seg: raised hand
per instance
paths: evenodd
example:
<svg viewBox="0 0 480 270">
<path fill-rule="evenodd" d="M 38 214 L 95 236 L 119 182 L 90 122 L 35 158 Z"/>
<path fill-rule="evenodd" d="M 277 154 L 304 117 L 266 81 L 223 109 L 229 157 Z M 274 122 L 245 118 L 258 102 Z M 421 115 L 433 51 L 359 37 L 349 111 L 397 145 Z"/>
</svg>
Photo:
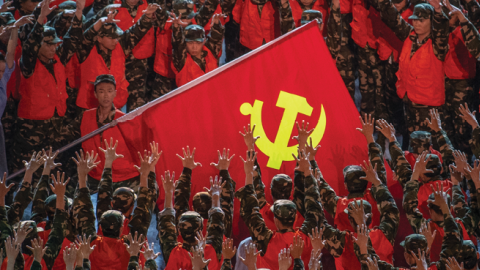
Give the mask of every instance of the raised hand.
<svg viewBox="0 0 480 270">
<path fill-rule="evenodd" d="M 428 268 L 428 266 L 426 260 L 426 253 L 425 251 L 421 251 L 420 247 L 418 250 L 418 256 L 412 250 L 411 253 L 415 261 L 416 269 L 417 270 L 427 270 Z M 427 253 L 428 255 L 428 252 Z"/>
<path fill-rule="evenodd" d="M 151 150 L 150 163 L 150 170 L 151 172 L 155 172 L 155 167 L 158 162 L 160 157 L 163 152 L 164 151 L 160 151 L 159 153 L 159 148 L 158 143 L 157 143 L 154 141 L 150 143 Z"/>
<path fill-rule="evenodd" d="M 200 270 L 205 268 L 205 267 L 209 265 L 210 259 L 206 261 L 205 260 L 203 255 L 205 250 L 198 246 L 194 246 L 196 247 L 192 247 L 191 250 L 192 255 L 189 254 L 191 253 L 188 253 L 191 259 L 192 263 L 192 270 Z"/>
<path fill-rule="evenodd" d="M 165 171 L 165 177 L 161 175 L 162 183 L 164 188 L 165 196 L 165 208 L 171 208 L 173 207 L 172 202 L 173 195 L 175 187 L 175 180 L 174 182 L 175 176 L 175 172 L 172 172 L 172 173 L 171 177 L 169 171 Z"/>
<path fill-rule="evenodd" d="M 115 14 L 117 11 L 117 10 L 121 8 L 121 4 L 110 4 L 106 6 L 106 10 L 108 14 L 111 13 Z"/>
<path fill-rule="evenodd" d="M 361 178 L 359 179 L 365 180 L 371 183 L 375 187 L 382 184 L 381 180 L 380 180 L 376 171 L 377 167 L 377 164 L 375 164 L 375 167 L 372 167 L 372 165 L 370 161 L 364 161 L 364 163 L 365 164 L 361 165 L 362 169 L 366 174 L 366 176 L 359 177 Z"/>
<path fill-rule="evenodd" d="M 294 235 L 293 239 L 293 243 L 290 245 L 290 249 L 291 255 L 293 258 L 294 259 L 301 259 L 301 256 L 303 252 L 304 246 L 305 243 L 300 235 Z M 286 269 L 288 269 L 287 267 Z"/>
<path fill-rule="evenodd" d="M 356 130 L 360 131 L 365 137 L 367 139 L 367 143 L 371 143 L 374 142 L 373 133 L 374 133 L 375 119 L 371 117 L 373 116 L 370 114 L 364 114 L 364 118 L 360 117 L 362 116 L 359 117 L 362 124 L 362 128 L 357 128 Z"/>
<path fill-rule="evenodd" d="M 10 185 L 6 186 L 7 173 L 5 172 L 3 176 L 3 179 L 0 180 L 0 206 L 5 206 L 5 197 L 13 186 L 14 186 L 14 183 L 10 183 Z"/>
<path fill-rule="evenodd" d="M 248 151 L 254 151 L 255 141 L 261 137 L 259 136 L 254 137 L 253 134 L 256 126 L 254 124 L 252 129 L 251 127 L 250 129 L 250 125 L 249 123 L 246 129 L 244 126 L 244 132 L 246 133 L 242 133 L 240 130 L 239 133 L 243 136 L 244 140 L 244 141 L 248 149 Z"/>
<path fill-rule="evenodd" d="M 31 173 L 35 172 L 43 164 L 45 160 L 42 154 L 44 153 L 41 151 L 37 152 L 39 153 L 33 152 L 30 161 L 26 162 L 28 161 L 23 160 L 24 165 L 26 170 L 27 171 Z"/>
<path fill-rule="evenodd" d="M 430 224 L 429 222 L 427 226 L 427 222 L 423 222 L 420 228 L 419 233 L 425 236 L 425 237 L 427 241 L 427 249 L 430 249 L 432 245 L 437 232 L 438 231 L 433 231 L 431 228 Z"/>
<path fill-rule="evenodd" d="M 474 129 L 478 127 L 479 125 L 475 117 L 476 111 L 470 112 L 470 110 L 467 103 L 464 104 L 466 105 L 460 105 L 459 112 L 460 110 L 460 114 L 459 116 L 465 121 L 472 126 L 472 129 Z"/>
<path fill-rule="evenodd" d="M 208 238 L 208 233 L 207 231 L 207 235 L 204 237 L 201 231 L 197 231 L 196 233 L 195 240 L 197 241 L 197 245 L 201 250 L 205 250 L 207 238 Z"/>
<path fill-rule="evenodd" d="M 462 173 L 459 170 L 455 165 L 456 164 L 451 164 L 450 163 L 449 168 L 452 184 L 455 185 L 460 185 L 458 184 L 462 181 L 463 177 Z"/>
<path fill-rule="evenodd" d="M 320 270 L 322 269 L 321 264 L 322 250 L 316 250 L 312 249 L 311 257 L 308 265 L 310 270 Z"/>
<path fill-rule="evenodd" d="M 182 16 L 181 12 L 178 17 L 174 14 L 176 13 L 171 12 L 170 15 L 171 20 L 172 18 L 172 23 L 174 27 L 178 27 L 180 26 L 184 27 L 188 26 L 189 23 L 181 20 L 181 14 Z"/>
<path fill-rule="evenodd" d="M 220 196 L 221 193 L 226 183 L 226 181 L 225 180 L 222 184 L 222 178 L 221 176 L 219 180 L 217 175 L 214 180 L 213 177 L 210 177 L 210 180 L 211 188 L 209 189 L 205 187 L 204 186 L 204 190 L 208 192 L 212 197 L 215 196 Z"/>
<path fill-rule="evenodd" d="M 186 152 L 184 148 L 182 148 L 184 156 L 183 157 L 178 154 L 177 155 L 182 161 L 183 167 L 188 168 L 192 170 L 196 168 L 198 166 L 202 167 L 202 164 L 194 161 L 194 157 L 196 149 L 197 148 L 194 148 L 192 153 L 190 153 L 189 145 L 188 147 L 187 145 L 187 150 Z"/>
<path fill-rule="evenodd" d="M 24 222 L 16 229 L 18 230 L 14 230 L 14 238 L 16 242 L 16 243 L 21 244 L 23 243 L 26 237 L 26 236 L 34 229 L 29 226 L 28 222 Z"/>
<path fill-rule="evenodd" d="M 27 16 L 23 16 L 14 23 L 13 27 L 18 29 L 20 27 L 26 24 L 30 24 L 34 23 L 34 19 L 35 19 L 34 15 L 25 15 Z"/>
<path fill-rule="evenodd" d="M 326 242 L 327 241 L 323 240 L 323 228 L 314 227 L 316 228 L 312 228 L 312 234 L 309 234 L 309 237 L 311 241 L 312 249 L 314 251 L 321 251 L 324 247 Z"/>
<path fill-rule="evenodd" d="M 377 120 L 376 123 L 377 124 L 376 129 L 384 135 L 389 141 L 389 142 L 393 142 L 396 141 L 395 130 L 394 126 L 383 119 L 379 119 L 381 120 Z"/>
<path fill-rule="evenodd" d="M 51 183 L 50 185 L 52 192 L 54 192 L 57 196 L 56 204 L 56 208 L 59 209 L 64 210 L 65 204 L 63 199 L 65 195 L 66 188 L 70 180 L 70 178 L 68 178 L 65 182 L 65 173 L 62 173 L 61 178 L 60 176 L 60 172 L 57 172 L 57 179 L 53 174 L 51 175 L 53 186 Z"/>
<path fill-rule="evenodd" d="M 94 250 L 96 246 L 97 245 L 90 246 L 91 240 L 91 236 L 88 237 L 88 239 L 84 233 L 83 237 L 79 235 L 78 237 L 77 235 L 77 239 L 75 242 L 81 252 L 83 256 L 83 258 L 88 259 L 90 255 Z"/>
<path fill-rule="evenodd" d="M 279 270 L 288 270 L 290 267 L 292 263 L 292 258 L 290 255 L 290 248 L 285 248 L 280 251 L 278 259 L 279 266 Z M 302 245 L 302 249 L 303 251 L 303 247 Z"/>
<path fill-rule="evenodd" d="M 34 257 L 34 260 L 40 263 L 47 248 L 48 247 L 43 248 L 43 241 L 40 237 L 37 239 L 32 239 L 31 241 L 31 245 L 33 246 L 26 246 L 32 253 Z"/>
<path fill-rule="evenodd" d="M 315 147 L 313 147 L 312 139 L 310 136 L 309 141 L 310 143 L 307 142 L 306 146 L 305 147 L 306 154 L 310 157 L 309 158 L 310 161 L 315 160 L 315 155 L 316 155 L 318 150 L 321 146 L 319 145 Z"/>
<path fill-rule="evenodd" d="M 57 151 L 53 152 L 52 147 L 50 147 L 50 149 L 48 152 L 44 150 L 43 149 L 44 157 L 43 155 L 44 163 L 43 175 L 48 175 L 52 172 L 51 171 L 57 167 L 63 165 L 60 163 L 55 163 L 55 159 L 59 153 L 58 149 Z"/>
<path fill-rule="evenodd" d="M 372 258 L 368 257 L 367 260 L 366 265 L 367 263 L 368 270 L 379 270 L 379 269 L 376 257 L 373 257 L 373 261 Z"/>
<path fill-rule="evenodd" d="M 447 197 L 450 190 L 449 188 L 446 192 L 442 190 L 444 190 L 443 184 L 442 182 L 440 186 L 439 183 L 436 183 L 436 187 L 433 186 L 435 185 L 430 185 L 432 192 L 434 195 L 434 200 L 427 200 L 428 203 L 431 203 L 436 205 L 440 207 L 444 215 L 445 214 L 450 214 L 450 210 L 447 203 L 448 202 L 448 198 Z"/>
<path fill-rule="evenodd" d="M 224 259 L 232 259 L 235 255 L 236 251 L 236 247 L 233 244 L 233 239 L 229 238 L 227 238 L 223 241 L 222 246 L 222 254 Z"/>
<path fill-rule="evenodd" d="M 5 1 L 0 7 L 0 12 L 5 12 L 10 11 L 15 9 L 15 7 L 10 7 L 13 2 L 14 1 Z"/>
<path fill-rule="evenodd" d="M 464 265 L 463 261 L 460 265 L 458 262 L 455 258 L 456 257 L 451 257 L 446 260 L 446 269 L 449 270 L 464 270 Z"/>
<path fill-rule="evenodd" d="M 441 5 L 442 7 L 441 2 L 441 0 L 428 0 L 428 3 L 434 8 L 435 12 L 440 13 L 442 12 Z"/>
<path fill-rule="evenodd" d="M 449 17 L 451 18 L 456 16 L 459 20 L 461 23 L 467 21 L 466 17 L 460 9 L 456 7 L 451 5 L 449 0 L 443 0 L 443 5 L 446 6 L 449 11 Z"/>
<path fill-rule="evenodd" d="M 11 268 L 7 267 L 7 269 L 13 269 L 14 264 L 18 254 L 19 254 L 21 246 L 21 243 L 18 243 L 10 236 L 9 235 L 5 241 L 5 247 L 7 259 L 8 260 L 6 261 L 11 262 L 7 264 L 11 264 Z"/>
<path fill-rule="evenodd" d="M 455 170 L 464 175 L 467 176 L 468 173 L 464 169 L 468 167 L 468 163 L 466 155 L 462 151 L 456 150 L 454 150 L 453 153 L 455 165 Z"/>
<path fill-rule="evenodd" d="M 106 139 L 104 140 L 105 148 L 106 149 L 99 147 L 99 150 L 105 154 L 105 168 L 111 168 L 114 161 L 119 158 L 123 158 L 124 156 L 120 154 L 117 154 L 116 151 L 118 144 L 118 140 L 113 143 L 113 139 L 111 136 L 110 140 L 110 144 L 109 145 Z"/>
<path fill-rule="evenodd" d="M 475 185 L 476 189 L 479 189 L 480 187 L 480 168 L 479 164 L 480 162 L 479 160 L 475 160 L 473 164 L 473 167 L 467 166 L 465 169 L 466 171 L 470 176 Z"/>
<path fill-rule="evenodd" d="M 136 165 L 133 166 L 139 171 L 140 175 L 148 176 L 151 167 L 150 160 L 150 153 L 146 150 L 144 150 L 144 154 L 142 158 L 142 155 L 139 151 L 138 154 L 140 161 L 140 167 Z"/>
<path fill-rule="evenodd" d="M 145 260 L 154 260 L 161 254 L 160 252 L 156 253 L 154 251 L 154 242 L 151 243 L 151 245 L 150 247 L 147 241 L 145 241 L 144 245 L 144 249 L 143 253 L 145 258 Z"/>
<path fill-rule="evenodd" d="M 367 249 L 369 234 L 368 228 L 366 227 L 367 226 L 363 224 L 360 226 L 361 225 L 357 225 L 357 237 L 353 236 L 353 238 L 356 244 L 359 246 L 361 254 L 368 254 L 368 249 Z"/>
<path fill-rule="evenodd" d="M 437 109 L 430 109 L 429 116 L 430 114 L 430 119 L 427 118 L 426 120 L 427 122 L 427 126 L 432 130 L 436 132 L 437 132 L 443 129 L 441 127 L 441 122 L 439 113 Z M 435 2 L 439 2 L 439 0 L 429 0 L 430 2 L 434 1 Z"/>
<path fill-rule="evenodd" d="M 357 226 L 366 225 L 366 223 L 368 216 L 365 214 L 364 209 L 363 200 L 360 200 L 360 206 L 358 205 L 357 201 L 355 201 L 349 204 L 347 210 L 349 214 L 355 221 L 357 225 Z"/>
<path fill-rule="evenodd" d="M 80 253 L 80 252 L 74 244 L 71 244 L 70 247 L 65 247 L 65 249 L 63 253 L 63 258 L 66 265 L 66 270 L 73 269 L 74 269 L 74 265 L 77 260 L 77 254 Z"/>
<path fill-rule="evenodd" d="M 253 184 L 253 176 L 255 168 L 256 151 L 255 153 L 249 155 L 249 152 L 247 151 L 246 157 L 246 161 L 241 155 L 240 157 L 242 160 L 244 164 L 244 169 L 246 177 L 245 181 L 245 185 Z"/>
<path fill-rule="evenodd" d="M 129 253 L 131 257 L 134 256 L 138 256 L 141 250 L 141 249 L 145 242 L 143 240 L 143 235 L 138 236 L 138 232 L 135 232 L 135 236 L 133 238 L 131 233 L 128 234 L 127 238 L 130 244 L 124 243 L 128 253 Z"/>
<path fill-rule="evenodd" d="M 147 9 L 143 11 L 144 15 L 149 18 L 152 18 L 153 16 L 153 15 L 157 9 L 161 9 L 160 5 L 159 5 L 155 3 L 150 3 L 149 5 L 148 3 Z"/>
<path fill-rule="evenodd" d="M 87 156 L 84 155 L 83 150 L 80 150 L 80 154 L 77 152 L 75 152 L 77 158 L 76 160 L 73 156 L 72 158 L 74 162 L 75 162 L 77 166 L 77 170 L 79 181 L 79 187 L 82 188 L 86 187 L 87 176 L 89 172 L 99 164 L 99 162 L 95 163 L 90 161 L 92 158 L 90 157 L 90 153 L 87 152 Z"/>
<path fill-rule="evenodd" d="M 297 136 L 294 136 L 291 138 L 297 140 L 299 146 L 298 146 L 300 150 L 301 151 L 305 149 L 305 146 L 310 135 L 313 133 L 314 129 L 313 129 L 309 131 L 308 130 L 309 123 L 307 122 L 305 125 L 305 121 L 302 121 L 302 125 L 298 125 L 300 124 L 297 122 L 296 123 L 298 134 Z"/>
<path fill-rule="evenodd" d="M 223 23 L 221 21 L 222 18 L 226 18 L 227 16 L 223 14 L 214 14 L 212 17 L 211 26 L 213 27 L 214 24 L 219 24 Z"/>
<path fill-rule="evenodd" d="M 431 159 L 429 156 L 428 160 L 426 157 L 428 153 L 429 152 L 425 151 L 417 157 L 413 172 L 411 178 L 411 180 L 416 180 L 420 181 L 420 177 L 424 175 L 426 173 L 433 173 L 433 170 L 427 169 L 426 168 L 427 164 Z"/>
<path fill-rule="evenodd" d="M 234 153 L 229 159 L 229 155 L 230 149 L 226 150 L 224 147 L 223 151 L 223 155 L 219 150 L 217 151 L 218 155 L 218 160 L 219 158 L 218 164 L 217 164 L 213 162 L 209 165 L 213 166 L 219 170 L 219 171 L 224 170 L 228 170 L 231 161 L 235 155 Z"/>
<path fill-rule="evenodd" d="M 52 11 L 56 9 L 57 6 L 56 5 L 50 8 L 51 7 L 49 7 L 52 0 L 45 0 L 40 3 L 40 14 L 36 22 L 43 25 L 44 22 L 47 17 Z"/>
<path fill-rule="evenodd" d="M 261 251 L 256 252 L 256 245 L 252 243 L 251 243 L 246 247 L 245 258 L 242 258 L 240 255 L 239 257 L 244 264 L 246 265 L 249 270 L 255 270 L 256 268 L 257 255 L 261 253 Z"/>
<path fill-rule="evenodd" d="M 298 159 L 293 153 L 292 155 L 297 162 L 298 166 L 294 169 L 297 171 L 299 171 L 303 172 L 305 177 L 311 175 L 311 165 L 309 161 L 309 155 L 304 153 L 306 152 L 304 151 L 299 151 L 299 155 Z"/>
</svg>

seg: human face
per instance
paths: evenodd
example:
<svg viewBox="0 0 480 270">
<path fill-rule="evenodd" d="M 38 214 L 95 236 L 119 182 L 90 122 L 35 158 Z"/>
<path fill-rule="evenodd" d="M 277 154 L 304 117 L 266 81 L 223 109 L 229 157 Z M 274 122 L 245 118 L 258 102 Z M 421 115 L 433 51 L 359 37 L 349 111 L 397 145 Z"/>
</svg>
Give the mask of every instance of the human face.
<svg viewBox="0 0 480 270">
<path fill-rule="evenodd" d="M 4 61 L 0 61 L 0 81 L 3 77 L 4 73 L 6 69 L 6 62 Z"/>
<path fill-rule="evenodd" d="M 312 4 L 314 1 L 315 0 L 300 0 L 301 2 L 304 6 L 308 6 Z"/>
<path fill-rule="evenodd" d="M 114 50 L 119 40 L 108 37 L 104 36 L 106 37 L 98 37 L 97 39 L 98 41 L 101 45 L 109 50 Z"/>
<path fill-rule="evenodd" d="M 404 0 L 399 3 L 395 3 L 393 4 L 398 11 L 399 11 L 405 8 L 407 1 L 408 0 Z"/>
<path fill-rule="evenodd" d="M 21 9 L 28 15 L 32 13 L 38 4 L 38 2 L 33 2 L 30 0 L 26 0 L 28 1 L 21 2 L 20 5 Z"/>
<path fill-rule="evenodd" d="M 108 108 L 112 107 L 113 102 L 115 97 L 116 97 L 116 91 L 115 86 L 111 83 L 105 82 L 101 82 L 96 86 L 95 91 L 95 97 L 96 97 L 98 101 L 100 106 L 104 108 Z"/>
<path fill-rule="evenodd" d="M 38 51 L 39 56 L 49 60 L 53 59 L 55 55 L 57 44 L 53 44 L 42 42 L 41 46 L 39 49 L 39 53 Z"/>
<path fill-rule="evenodd" d="M 418 36 L 423 38 L 429 35 L 431 31 L 431 20 L 429 19 L 420 18 L 422 19 L 413 20 L 413 25 L 415 32 Z"/>
<path fill-rule="evenodd" d="M 132 7 L 133 7 L 138 4 L 139 0 L 126 0 L 127 5 L 131 6 Z"/>
<path fill-rule="evenodd" d="M 191 55 L 197 57 L 197 58 L 200 57 L 203 49 L 204 43 L 205 45 L 205 39 L 203 42 L 193 41 L 186 42 L 187 52 Z"/>
</svg>

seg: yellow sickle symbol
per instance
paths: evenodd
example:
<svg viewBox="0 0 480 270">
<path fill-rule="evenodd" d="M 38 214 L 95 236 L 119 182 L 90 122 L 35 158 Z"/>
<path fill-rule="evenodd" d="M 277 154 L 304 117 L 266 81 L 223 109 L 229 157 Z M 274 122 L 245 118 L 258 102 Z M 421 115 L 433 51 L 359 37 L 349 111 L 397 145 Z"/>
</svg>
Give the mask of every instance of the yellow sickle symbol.
<svg viewBox="0 0 480 270">
<path fill-rule="evenodd" d="M 283 161 L 290 161 L 294 160 L 291 154 L 297 152 L 298 144 L 288 147 L 288 143 L 292 133 L 298 113 L 311 116 L 313 109 L 307 102 L 306 98 L 282 91 L 280 91 L 276 106 L 285 109 L 280 124 L 274 143 L 271 142 L 266 135 L 262 121 L 262 112 L 263 102 L 259 100 L 255 100 L 253 106 L 249 103 L 243 103 L 240 108 L 240 112 L 244 115 L 251 115 L 251 126 L 256 125 L 254 136 L 260 136 L 256 143 L 260 151 L 261 151 L 269 157 L 267 167 L 279 170 Z M 313 147 L 317 146 L 321 140 L 324 134 L 326 126 L 326 118 L 323 105 L 321 105 L 321 111 L 318 123 L 314 131 L 311 135 Z"/>
</svg>

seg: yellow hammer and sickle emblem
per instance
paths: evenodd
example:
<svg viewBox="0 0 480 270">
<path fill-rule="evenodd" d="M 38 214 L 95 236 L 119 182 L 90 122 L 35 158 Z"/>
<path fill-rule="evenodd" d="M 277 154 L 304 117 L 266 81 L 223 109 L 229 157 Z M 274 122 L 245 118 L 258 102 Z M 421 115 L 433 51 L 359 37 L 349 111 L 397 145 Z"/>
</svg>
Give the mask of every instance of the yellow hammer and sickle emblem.
<svg viewBox="0 0 480 270">
<path fill-rule="evenodd" d="M 256 143 L 257 148 L 269 157 L 267 167 L 275 169 L 280 169 L 283 161 L 290 161 L 294 160 L 292 153 L 296 153 L 298 145 L 288 146 L 298 113 L 311 116 L 313 109 L 308 103 L 305 97 L 303 97 L 282 91 L 280 91 L 276 106 L 284 109 L 284 111 L 275 140 L 273 144 L 268 138 L 263 127 L 262 118 L 262 112 L 263 102 L 259 100 L 255 100 L 253 106 L 249 103 L 243 103 L 240 108 L 240 112 L 244 115 L 250 115 L 251 126 L 256 125 L 254 132 L 254 136 L 260 136 Z M 318 123 L 314 131 L 311 135 L 313 147 L 317 146 L 321 140 L 324 134 L 326 126 L 326 118 L 323 105 L 321 105 L 321 111 Z"/>
</svg>

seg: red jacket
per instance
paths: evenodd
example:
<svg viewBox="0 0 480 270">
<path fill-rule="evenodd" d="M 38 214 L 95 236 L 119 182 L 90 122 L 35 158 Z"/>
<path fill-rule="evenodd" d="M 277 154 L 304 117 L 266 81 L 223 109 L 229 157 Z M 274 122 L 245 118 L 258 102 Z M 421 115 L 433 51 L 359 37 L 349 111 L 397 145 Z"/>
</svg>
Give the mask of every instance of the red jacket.
<svg viewBox="0 0 480 270">
<path fill-rule="evenodd" d="M 245 0 L 243 3 L 243 7 L 240 26 L 240 43 L 244 46 L 252 50 L 253 50 L 263 45 L 264 41 L 267 43 L 280 36 L 279 13 L 272 5 L 272 1 L 268 1 L 263 7 L 261 17 L 260 17 L 257 6 L 250 1 L 252 0 Z"/>
<path fill-rule="evenodd" d="M 412 58 L 410 57 L 412 44 L 412 40 L 408 37 L 404 43 L 399 61 L 399 69 L 397 73 L 398 80 L 396 84 L 398 97 L 403 98 L 408 92 L 408 98 L 415 103 L 430 106 L 442 106 L 445 102 L 444 63 L 436 57 L 433 50 L 432 39 L 430 39 L 416 51 Z M 411 35 L 415 34 L 413 30 Z"/>
<path fill-rule="evenodd" d="M 178 244 L 171 252 L 168 262 L 164 270 L 173 270 L 184 269 L 191 270 L 192 266 L 191 259 L 189 255 L 189 252 L 185 250 L 182 246 L 182 244 Z M 214 248 L 210 244 L 206 244 L 204 252 L 204 256 L 205 260 L 211 259 L 207 269 L 218 270 L 221 268 L 221 264 L 218 259 Z"/>
<path fill-rule="evenodd" d="M 91 246 L 96 245 L 94 250 L 90 256 L 91 266 L 91 270 L 99 270 L 122 269 L 127 269 L 130 257 L 123 243 L 124 243 L 123 239 L 117 239 L 106 237 L 97 236 L 97 238 L 91 242 Z M 140 264 L 144 265 L 145 262 L 140 255 L 139 260 Z"/>
<path fill-rule="evenodd" d="M 154 72 L 168 78 L 174 78 L 175 74 L 172 67 L 172 28 L 171 30 L 172 23 L 172 19 L 168 19 L 163 29 L 158 28 L 156 34 L 155 56 L 154 65 Z"/>
<path fill-rule="evenodd" d="M 59 116 L 64 116 L 66 111 L 66 101 L 68 97 L 66 90 L 66 79 L 65 68 L 56 54 L 53 58 L 57 61 L 54 65 L 55 79 L 53 76 L 41 62 L 38 58 L 37 60 L 34 73 L 29 78 L 25 78 L 22 73 L 20 88 L 20 102 L 18 108 L 18 117 L 34 120 L 46 120 L 52 118 L 56 110 Z"/>
<path fill-rule="evenodd" d="M 218 66 L 218 60 L 207 47 L 204 46 L 202 50 L 207 51 L 205 73 L 191 57 L 188 52 L 185 64 L 181 71 L 177 71 L 172 62 L 172 68 L 176 76 L 176 83 L 178 87 L 179 87 L 217 68 Z"/>
<path fill-rule="evenodd" d="M 443 227 L 438 226 L 436 223 L 430 220 L 430 225 L 432 229 L 432 231 L 437 231 L 437 233 L 432 244 L 430 255 L 430 261 L 435 262 L 439 261 L 440 257 L 440 253 L 442 248 L 442 241 L 445 233 Z M 456 220 L 457 223 L 460 227 L 462 231 L 464 241 L 465 240 L 471 240 L 463 224 L 460 220 Z"/>
<path fill-rule="evenodd" d="M 449 49 L 445 59 L 445 74 L 448 78 L 453 79 L 459 80 L 464 79 L 471 79 L 475 77 L 476 71 L 476 59 L 471 55 L 466 47 L 463 38 L 460 25 L 454 31 L 450 33 L 449 38 Z"/>
<path fill-rule="evenodd" d="M 290 6 L 292 10 L 292 13 L 295 23 L 296 28 L 301 26 L 301 18 L 303 11 L 300 5 L 299 0 L 289 0 Z M 328 4 L 326 1 L 322 0 L 316 0 L 312 8 L 312 10 L 317 10 L 321 12 L 323 16 L 323 21 L 325 25 L 328 20 L 329 12 L 329 10 Z M 327 33 L 327 27 L 323 27 L 323 36 L 326 37 Z"/>
<path fill-rule="evenodd" d="M 154 29 L 152 27 L 139 42 L 134 48 L 132 52 L 136 59 L 144 59 L 148 58 L 152 56 L 154 52 L 155 44 Z M 142 5 L 138 6 L 137 11 L 135 18 L 132 18 L 127 9 L 128 8 L 119 8 L 118 12 L 115 16 L 116 19 L 121 20 L 117 24 L 123 31 L 127 30 L 135 24 L 140 19 L 143 14 L 143 11 L 147 9 L 148 5 L 148 2 L 144 0 Z"/>
<path fill-rule="evenodd" d="M 81 65 L 81 82 L 76 103 L 79 107 L 87 109 L 97 108 L 98 102 L 94 94 L 94 87 L 92 83 L 95 81 L 97 76 L 103 74 L 110 74 L 115 77 L 117 94 L 114 100 L 114 104 L 116 108 L 120 108 L 125 105 L 128 97 L 128 93 L 127 88 L 129 84 L 125 76 L 125 55 L 120 43 L 117 43 L 116 47 L 112 52 L 110 69 L 108 69 L 102 57 L 98 53 L 96 47 L 93 48 L 85 61 Z"/>
<path fill-rule="evenodd" d="M 102 132 L 102 134 L 97 135 L 83 142 L 82 147 L 85 152 L 88 152 L 93 150 L 98 151 L 98 147 L 105 147 L 103 139 L 113 138 L 114 140 L 118 140 L 117 153 L 124 155 L 124 158 L 117 159 L 112 165 L 112 182 L 119 182 L 130 179 L 140 174 L 138 172 L 134 167 L 133 157 L 125 142 L 123 135 L 117 127 L 112 127 Z M 98 129 L 98 126 L 96 118 L 97 113 L 97 109 L 92 109 L 84 112 L 81 124 L 81 136 L 83 136 Z M 105 157 L 100 154 L 100 164 L 89 172 L 89 176 L 100 181 L 105 162 Z M 116 109 L 114 119 L 117 119 L 125 114 Z"/>
</svg>

